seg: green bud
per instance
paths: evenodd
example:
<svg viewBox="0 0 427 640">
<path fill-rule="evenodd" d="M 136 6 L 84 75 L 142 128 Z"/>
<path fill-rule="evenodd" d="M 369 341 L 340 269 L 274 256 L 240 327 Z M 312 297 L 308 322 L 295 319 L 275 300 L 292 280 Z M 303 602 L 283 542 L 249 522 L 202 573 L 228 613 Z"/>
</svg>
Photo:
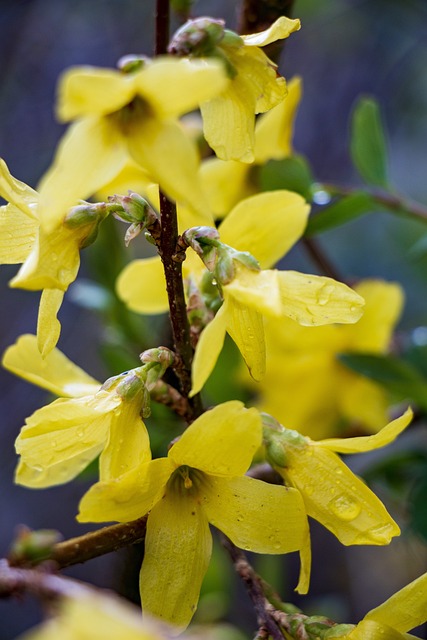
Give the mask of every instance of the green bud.
<svg viewBox="0 0 427 640">
<path fill-rule="evenodd" d="M 228 245 L 222 245 L 218 252 L 218 258 L 215 270 L 214 271 L 214 275 L 217 281 L 221 285 L 227 284 L 233 280 L 235 276 L 235 266 L 233 258 L 233 254 L 234 250 L 230 251 Z"/>
<path fill-rule="evenodd" d="M 230 47 L 239 48 L 244 45 L 244 41 L 236 32 L 226 29 L 225 28 L 223 38 L 221 42 L 221 47 Z"/>
<path fill-rule="evenodd" d="M 352 624 L 337 624 L 329 629 L 324 633 L 323 638 L 328 640 L 332 638 L 340 638 L 345 637 L 354 629 L 356 625 Z"/>
<path fill-rule="evenodd" d="M 117 195 L 110 196 L 108 199 L 110 203 L 118 205 L 117 209 L 113 214 L 116 219 L 126 222 L 133 223 L 139 223 L 146 227 L 153 223 L 156 220 L 158 220 L 158 216 L 148 201 L 137 193 L 129 191 L 127 196 Z"/>
<path fill-rule="evenodd" d="M 120 58 L 117 63 L 117 68 L 123 73 L 128 74 L 137 72 L 143 69 L 147 63 L 148 59 L 146 56 L 132 54 L 126 55 Z"/>
<path fill-rule="evenodd" d="M 17 538 L 13 543 L 10 551 L 9 558 L 12 563 L 16 565 L 29 564 L 35 565 L 51 557 L 53 548 L 62 538 L 61 534 L 55 530 L 43 530 L 33 531 L 26 527 L 21 527 L 18 532 Z"/>
<path fill-rule="evenodd" d="M 217 252 L 217 247 L 221 245 L 219 241 L 219 233 L 214 227 L 201 226 L 191 228 L 185 231 L 182 237 L 184 243 L 191 247 L 199 256 L 209 271 L 214 271 L 218 257 Z"/>
<path fill-rule="evenodd" d="M 172 38 L 168 47 L 168 53 L 180 56 L 186 56 L 207 57 L 213 55 L 218 44 L 224 38 L 224 21 L 207 17 L 202 17 L 188 21 L 177 30 Z"/>
<path fill-rule="evenodd" d="M 242 252 L 242 251 L 233 250 L 233 259 L 239 262 L 249 269 L 255 271 L 259 271 L 260 267 L 259 263 L 253 255 L 246 251 Z"/>
<path fill-rule="evenodd" d="M 132 398 L 145 389 L 146 373 L 143 367 L 139 367 L 131 370 L 125 373 L 121 374 L 121 380 L 119 380 L 115 390 L 118 395 L 127 400 Z"/>
<path fill-rule="evenodd" d="M 100 224 L 110 213 L 114 213 L 117 209 L 117 205 L 104 203 L 89 203 L 81 201 L 82 203 L 70 209 L 64 219 L 64 225 L 71 229 L 81 230 L 80 248 L 85 248 L 94 242 L 97 236 Z"/>
</svg>

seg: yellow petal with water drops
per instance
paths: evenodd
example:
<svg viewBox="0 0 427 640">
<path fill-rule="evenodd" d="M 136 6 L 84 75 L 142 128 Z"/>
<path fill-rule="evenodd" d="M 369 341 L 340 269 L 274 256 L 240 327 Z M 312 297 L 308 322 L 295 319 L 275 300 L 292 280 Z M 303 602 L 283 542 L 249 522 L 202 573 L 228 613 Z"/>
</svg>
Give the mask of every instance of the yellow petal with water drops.
<svg viewBox="0 0 427 640">
<path fill-rule="evenodd" d="M 255 150 L 254 148 L 255 162 L 258 164 L 263 164 L 272 159 L 277 160 L 289 157 L 292 153 L 292 142 L 295 118 L 301 97 L 302 89 L 301 79 L 297 76 L 287 83 L 288 93 L 282 102 L 257 119 L 255 129 Z"/>
<path fill-rule="evenodd" d="M 340 391 L 339 395 L 336 399 L 340 411 L 343 417 L 354 424 L 360 423 L 364 425 L 364 430 L 370 433 L 375 433 L 383 425 L 387 422 L 388 416 L 389 400 L 388 395 L 384 388 L 373 381 L 349 371 L 344 371 L 343 367 L 339 367 L 340 371 Z"/>
<path fill-rule="evenodd" d="M 287 38 L 292 33 L 299 30 L 301 26 L 299 19 L 291 19 L 282 15 L 266 30 L 254 34 L 244 35 L 241 36 L 246 46 L 253 46 L 260 47 L 265 46 L 280 39 Z"/>
<path fill-rule="evenodd" d="M 80 454 L 45 468 L 38 465 L 31 467 L 27 465 L 21 460 L 18 464 L 15 475 L 15 483 L 34 489 L 40 489 L 62 484 L 71 481 L 83 471 L 99 454 L 102 449 L 102 443 L 98 443 L 92 447 L 82 450 Z"/>
<path fill-rule="evenodd" d="M 41 296 L 39 306 L 37 325 L 37 344 L 42 358 L 47 357 L 50 352 L 54 349 L 59 339 L 61 329 L 61 325 L 57 317 L 57 315 L 62 304 L 64 292 L 58 289 L 43 289 Z"/>
<path fill-rule="evenodd" d="M 20 336 L 14 344 L 7 348 L 3 356 L 2 365 L 6 369 L 30 382 L 50 391 L 58 396 L 73 397 L 80 397 L 86 395 L 94 394 L 99 390 L 101 383 L 97 381 L 66 357 L 59 349 L 55 348 L 43 359 L 40 353 L 37 343 L 37 336 L 26 334 Z"/>
<path fill-rule="evenodd" d="M 141 408 L 141 395 L 138 394 L 130 400 L 124 399 L 112 417 L 108 434 L 108 440 L 99 460 L 99 479 L 106 482 L 123 475 L 132 469 L 151 460 L 150 442 L 146 427 L 140 416 Z"/>
<path fill-rule="evenodd" d="M 351 329 L 351 349 L 364 352 L 375 353 L 383 353 L 388 349 L 392 336 L 393 330 L 401 314 L 404 300 L 404 293 L 402 288 L 399 284 L 386 282 L 379 280 L 364 280 L 354 288 L 366 301 L 363 317 Z"/>
<path fill-rule="evenodd" d="M 72 230 L 60 225 L 55 231 L 46 233 L 42 228 L 31 252 L 17 274 L 10 282 L 10 286 L 14 288 L 22 288 L 30 290 L 37 290 L 47 288 L 60 289 L 65 292 L 70 283 L 74 281 L 77 275 L 80 264 L 79 241 L 81 237 L 81 231 Z"/>
<path fill-rule="evenodd" d="M 227 331 L 237 346 L 246 363 L 252 378 L 258 381 L 262 379 L 265 374 L 266 362 L 266 354 L 264 334 L 264 323 L 262 314 L 256 310 L 249 307 L 230 297 L 226 302 L 227 306 Z"/>
<path fill-rule="evenodd" d="M 287 316 L 303 325 L 321 325 L 333 323 L 354 323 L 360 318 L 363 312 L 364 302 L 363 298 L 346 285 L 330 278 L 303 274 L 293 271 L 280 271 L 278 274 L 283 312 Z"/>
<path fill-rule="evenodd" d="M 240 251 L 248 251 L 258 260 L 262 269 L 270 268 L 297 242 L 302 235 L 306 226 L 310 208 L 302 196 L 296 193 L 285 190 L 278 190 L 270 192 L 264 192 L 242 200 L 230 213 L 221 224 L 218 230 L 220 234 L 221 241 Z"/>
<path fill-rule="evenodd" d="M 0 206 L 0 264 L 16 264 L 24 262 L 30 253 L 36 240 L 39 225 L 37 221 L 32 218 L 13 205 Z"/>
<path fill-rule="evenodd" d="M 188 427 L 181 437 L 170 450 L 169 456 L 176 466 L 186 465 L 213 475 L 224 476 L 230 476 L 243 475 L 249 467 L 256 452 L 261 444 L 262 434 L 260 415 L 256 409 L 246 409 L 240 401 L 231 401 L 219 405 L 203 414 Z"/>
<path fill-rule="evenodd" d="M 262 50 L 256 47 L 245 47 L 238 50 L 230 56 L 232 63 L 235 64 L 240 76 L 250 87 L 252 95 L 255 99 L 255 113 L 264 113 L 279 104 L 285 97 L 287 93 L 286 80 L 277 73 L 277 67 L 265 54 Z"/>
<path fill-rule="evenodd" d="M 324 440 L 316 443 L 316 446 L 333 451 L 346 454 L 366 452 L 383 447 L 394 441 L 397 437 L 409 424 L 413 417 L 413 412 L 411 408 L 408 408 L 405 413 L 389 423 L 379 431 L 372 435 L 347 438 L 333 438 Z"/>
<path fill-rule="evenodd" d="M 159 458 L 143 464 L 133 469 L 119 478 L 106 482 L 99 482 L 92 486 L 82 499 L 79 506 L 79 514 L 76 519 L 80 522 L 101 522 L 112 521 L 127 522 L 140 518 L 150 511 L 155 504 L 163 498 L 166 490 L 166 484 L 175 467 L 169 458 Z"/>
<path fill-rule="evenodd" d="M 205 328 L 202 332 L 196 347 L 192 365 L 192 388 L 190 396 L 192 396 L 199 392 L 203 387 L 213 370 L 223 346 L 226 333 L 226 308 L 224 304 L 219 310 L 214 318 Z"/>
<path fill-rule="evenodd" d="M 276 317 L 282 315 L 282 308 L 278 276 L 279 272 L 275 270 L 254 271 L 244 267 L 238 267 L 235 278 L 229 283 L 223 286 L 224 297 L 232 296 L 237 301 L 266 315 Z"/>
<path fill-rule="evenodd" d="M 160 258 L 156 256 L 151 258 L 135 260 L 131 262 L 123 269 L 118 278 L 116 284 L 117 293 L 120 299 L 133 311 L 146 314 L 157 314 L 166 312 L 168 309 L 168 299 L 166 289 L 166 283 L 162 264 Z"/>
<path fill-rule="evenodd" d="M 222 63 L 215 60 L 204 60 L 174 59 L 166 56 L 158 58 L 148 65 L 137 75 L 136 80 L 139 95 L 143 97 L 155 113 L 157 117 L 162 118 L 178 117 L 197 108 L 199 104 L 209 100 L 223 91 L 229 82 Z"/>
<path fill-rule="evenodd" d="M 246 477 L 224 478 L 215 477 L 202 489 L 203 499 L 202 504 L 210 523 L 227 535 L 238 547 L 258 553 L 277 554 L 287 553 L 301 549 L 308 526 L 304 504 L 299 491 L 281 486 L 268 484 L 261 481 Z"/>
<path fill-rule="evenodd" d="M 341 636 L 342 640 L 406 640 L 407 636 L 394 629 L 387 624 L 378 623 L 372 620 L 362 620 L 356 627 L 354 630 L 344 636 Z"/>
<path fill-rule="evenodd" d="M 196 147 L 179 123 L 172 121 L 164 121 L 148 115 L 141 118 L 136 118 L 130 122 L 127 134 L 128 147 L 133 159 L 143 167 L 166 194 L 169 198 L 183 203 L 190 209 L 202 214 L 208 210 L 208 205 L 197 179 L 199 159 Z"/>
<path fill-rule="evenodd" d="M 41 226 L 47 231 L 52 231 L 61 223 L 69 208 L 77 205 L 80 199 L 86 199 L 112 180 L 124 167 L 128 159 L 128 153 L 125 141 L 116 122 L 112 119 L 100 117 L 89 117 L 78 121 L 70 126 L 61 140 L 52 165 L 42 179 L 39 186 L 39 216 Z"/>
<path fill-rule="evenodd" d="M 221 160 L 236 160 L 246 163 L 253 162 L 255 110 L 256 99 L 253 93 L 239 73 L 221 95 L 207 102 L 203 103 L 200 107 L 203 119 L 205 139 Z"/>
<path fill-rule="evenodd" d="M 427 620 L 427 573 L 425 573 L 404 587 L 379 606 L 372 610 L 365 616 L 365 620 L 370 620 L 387 624 L 399 631 L 406 632 L 426 622 Z"/>
<path fill-rule="evenodd" d="M 13 177 L 10 173 L 4 160 L 0 157 L 0 196 L 12 205 L 18 209 L 30 219 L 38 221 L 37 210 L 38 194 L 29 186 Z M 31 220 L 28 220 L 29 225 Z"/>
<path fill-rule="evenodd" d="M 136 92 L 136 79 L 135 74 L 124 74 L 117 70 L 84 66 L 70 68 L 61 75 L 58 87 L 58 94 L 57 115 L 60 121 L 64 122 L 87 116 L 100 116 L 112 113 L 123 107 L 132 100 Z"/>
<path fill-rule="evenodd" d="M 144 614 L 154 616 L 174 625 L 176 636 L 189 625 L 197 607 L 201 585 L 209 564 L 212 548 L 212 539 L 207 519 L 197 499 L 178 493 L 168 492 L 164 499 L 153 508 L 148 518 L 144 558 L 140 574 L 140 587 L 141 603 Z"/>
<path fill-rule="evenodd" d="M 359 544 L 382 545 L 388 544 L 392 538 L 400 533 L 399 527 L 390 516 L 381 502 L 375 495 L 342 461 L 335 453 L 314 444 L 303 448 L 286 448 L 287 467 L 281 473 L 288 478 L 293 486 L 300 490 L 303 496 L 308 515 L 317 520 L 334 534 L 343 545 Z"/>
<path fill-rule="evenodd" d="M 217 158 L 208 158 L 202 162 L 199 172 L 200 179 L 208 200 L 209 206 L 216 218 L 224 218 L 240 200 L 249 196 L 255 191 L 255 187 L 249 183 L 249 172 L 250 168 L 247 164 L 231 160 L 229 161 L 224 161 Z"/>
<path fill-rule="evenodd" d="M 87 396 L 76 399 L 59 399 L 35 412 L 28 418 L 16 441 L 16 450 L 26 464 L 41 470 L 64 461 L 86 455 L 86 451 L 94 448 L 100 443 L 103 447 L 106 441 L 111 417 L 120 400 L 118 396 L 102 391 L 94 396 Z"/>
</svg>

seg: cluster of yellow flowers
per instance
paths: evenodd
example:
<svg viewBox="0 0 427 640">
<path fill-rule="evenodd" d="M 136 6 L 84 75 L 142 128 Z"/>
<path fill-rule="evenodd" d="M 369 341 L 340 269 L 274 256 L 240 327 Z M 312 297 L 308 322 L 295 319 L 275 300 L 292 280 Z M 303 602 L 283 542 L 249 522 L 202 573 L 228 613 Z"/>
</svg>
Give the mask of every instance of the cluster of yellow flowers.
<svg viewBox="0 0 427 640">
<path fill-rule="evenodd" d="M 330 278 L 273 268 L 303 234 L 310 207 L 300 195 L 286 190 L 258 193 L 248 171 L 270 159 L 290 155 L 293 121 L 302 88 L 298 78 L 287 85 L 260 47 L 290 35 L 300 27 L 299 21 L 280 17 L 266 32 L 241 37 L 226 31 L 217 21 L 192 22 L 192 27 L 214 29 L 213 55 L 198 58 L 196 49 L 178 60 L 172 56 L 124 61 L 119 70 L 80 68 L 67 72 L 60 82 L 58 112 L 61 121 L 73 121 L 61 142 L 54 161 L 36 192 L 10 175 L 4 160 L 0 164 L 0 195 L 10 203 L 0 209 L 0 262 L 23 264 L 10 286 L 42 291 L 36 335 L 23 335 L 4 353 L 3 366 L 60 397 L 30 416 L 15 443 L 20 459 L 16 474 L 16 482 L 35 489 L 60 484 L 75 478 L 94 458 L 99 457 L 99 480 L 81 499 L 78 519 L 83 522 L 129 521 L 148 514 L 145 556 L 139 577 L 143 612 L 171 623 L 177 633 L 188 627 L 197 605 L 201 585 L 210 560 L 212 544 L 209 523 L 224 532 L 238 547 L 259 553 L 280 554 L 299 551 L 301 558 L 300 593 L 308 592 L 310 571 L 309 515 L 327 528 L 344 544 L 386 545 L 400 530 L 377 497 L 335 454 L 365 452 L 391 443 L 411 422 L 411 409 L 387 425 L 385 400 L 374 385 L 337 374 L 336 353 L 350 348 L 383 352 L 387 348 L 403 300 L 398 285 L 366 281 L 355 290 Z M 239 400 L 222 403 L 199 416 L 170 448 L 167 457 L 152 459 L 149 435 L 143 420 L 149 410 L 149 393 L 174 359 L 167 349 L 155 349 L 139 368 L 120 374 L 102 384 L 85 373 L 56 348 L 61 328 L 57 316 L 65 291 L 78 274 L 80 250 L 95 240 L 98 226 L 109 213 L 116 212 L 117 203 L 81 204 L 81 200 L 125 184 L 149 199 L 152 211 L 158 210 L 157 187 L 178 205 L 178 224 L 188 254 L 182 269 L 189 291 L 197 293 L 201 320 L 192 368 L 192 396 L 202 390 L 217 361 L 227 332 L 236 344 L 253 379 L 260 382 L 261 396 L 258 408 L 245 408 Z M 426 619 L 413 593 L 426 594 L 425 576 L 340 636 L 349 640 L 411 637 L 403 632 Z M 130 309 L 147 314 L 168 311 L 162 265 L 159 257 L 132 261 L 118 277 L 117 292 Z M 207 141 L 217 156 L 200 163 L 197 148 L 178 118 L 199 106 Z M 344 439 L 311 440 L 328 436 L 337 412 L 363 421 L 375 435 Z M 245 475 L 256 456 L 263 456 L 283 478 L 284 485 L 271 485 Z M 84 603 L 66 609 L 70 638 L 95 637 L 84 630 Z M 308 375 L 315 379 L 312 399 L 302 390 L 301 379 Z M 182 52 L 185 28 L 177 34 L 170 51 Z M 158 637 L 142 630 L 123 632 L 129 638 Z M 101 636 L 108 638 L 110 622 L 103 622 Z M 339 375 L 341 392 L 329 393 Z M 263 410 L 299 431 L 288 430 Z"/>
</svg>

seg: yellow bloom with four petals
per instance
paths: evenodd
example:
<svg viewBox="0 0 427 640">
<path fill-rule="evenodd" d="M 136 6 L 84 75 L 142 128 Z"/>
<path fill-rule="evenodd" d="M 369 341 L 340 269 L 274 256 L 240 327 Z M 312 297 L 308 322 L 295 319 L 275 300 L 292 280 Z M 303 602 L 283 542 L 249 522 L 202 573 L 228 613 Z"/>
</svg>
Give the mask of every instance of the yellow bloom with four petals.
<svg viewBox="0 0 427 640">
<path fill-rule="evenodd" d="M 245 409 L 239 401 L 231 401 L 215 407 L 196 419 L 169 451 L 167 458 L 160 458 L 143 464 L 114 481 L 100 482 L 92 487 L 82 499 L 78 519 L 82 521 L 101 522 L 110 520 L 127 521 L 138 518 L 149 512 L 145 548 L 145 555 L 140 576 L 141 599 L 144 612 L 161 618 L 183 629 L 189 624 L 197 605 L 201 584 L 209 563 L 212 543 L 209 522 L 222 531 L 238 546 L 259 553 L 279 554 L 299 550 L 305 543 L 307 536 L 307 521 L 300 493 L 294 489 L 265 483 L 244 475 L 261 443 L 262 433 L 260 414 L 254 409 Z"/>
</svg>

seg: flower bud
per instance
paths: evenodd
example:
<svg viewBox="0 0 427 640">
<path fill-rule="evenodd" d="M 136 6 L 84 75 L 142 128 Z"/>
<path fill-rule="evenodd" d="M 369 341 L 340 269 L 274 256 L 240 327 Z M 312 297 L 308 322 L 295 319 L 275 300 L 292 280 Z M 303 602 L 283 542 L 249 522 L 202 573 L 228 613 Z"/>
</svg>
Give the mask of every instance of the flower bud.
<svg viewBox="0 0 427 640">
<path fill-rule="evenodd" d="M 98 203 L 89 203 L 82 201 L 82 203 L 70 209 L 64 219 L 64 225 L 71 229 L 81 230 L 80 248 L 85 248 L 94 242 L 97 236 L 100 224 L 110 213 L 114 213 L 117 208 L 116 204 Z"/>
<path fill-rule="evenodd" d="M 51 557 L 54 545 L 58 543 L 62 537 L 58 531 L 45 529 L 34 531 L 24 526 L 19 529 L 17 537 L 13 543 L 9 555 L 9 561 L 15 565 L 24 564 L 30 564 L 35 565 Z"/>
<path fill-rule="evenodd" d="M 134 54 L 130 54 L 122 57 L 118 60 L 117 64 L 117 68 L 123 73 L 127 74 L 134 73 L 143 69 L 149 59 L 146 56 Z"/>
<path fill-rule="evenodd" d="M 194 56 L 206 57 L 212 55 L 215 51 L 217 45 L 224 38 L 224 21 L 207 17 L 202 17 L 188 21 L 176 31 L 168 47 L 168 53 L 176 55 L 185 56 L 193 55 Z"/>
<path fill-rule="evenodd" d="M 118 195 L 110 196 L 108 199 L 110 203 L 118 205 L 118 207 L 113 214 L 116 219 L 134 224 L 134 223 L 138 223 L 146 227 L 150 225 L 155 220 L 159 218 L 147 200 L 135 192 L 129 191 L 127 196 Z"/>
</svg>

